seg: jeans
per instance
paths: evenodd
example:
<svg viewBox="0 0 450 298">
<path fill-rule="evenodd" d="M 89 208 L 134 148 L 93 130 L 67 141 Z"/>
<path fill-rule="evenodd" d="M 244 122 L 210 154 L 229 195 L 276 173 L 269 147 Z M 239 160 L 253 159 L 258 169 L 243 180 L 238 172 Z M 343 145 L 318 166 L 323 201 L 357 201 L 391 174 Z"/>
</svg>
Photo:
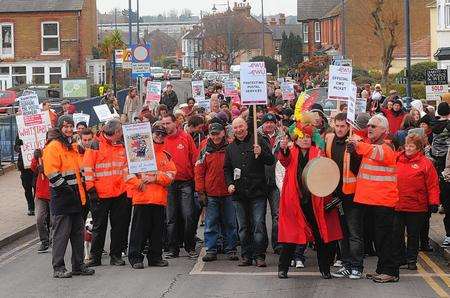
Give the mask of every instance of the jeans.
<svg viewBox="0 0 450 298">
<path fill-rule="evenodd" d="M 363 226 L 364 222 L 364 211 L 365 207 L 363 205 L 355 203 L 350 200 L 344 200 L 343 203 L 344 215 L 342 218 L 342 226 L 345 237 L 340 242 L 341 253 L 342 255 L 343 266 L 349 270 L 357 270 L 361 272 L 363 271 L 364 245 L 364 230 Z"/>
<path fill-rule="evenodd" d="M 179 251 L 180 243 L 184 244 L 185 251 L 189 251 L 195 250 L 195 235 L 197 222 L 196 221 L 196 209 L 194 201 L 194 190 L 192 181 L 175 181 L 168 187 L 168 203 L 166 211 L 167 229 L 167 233 L 169 249 L 171 252 L 178 253 Z"/>
<path fill-rule="evenodd" d="M 393 208 L 381 206 L 371 206 L 368 208 L 372 209 L 374 218 L 374 234 L 375 246 L 377 253 L 378 259 L 376 272 L 379 274 L 385 274 L 399 277 L 399 271 L 398 262 L 395 256 L 399 255 L 394 243 L 394 222 L 395 212 Z"/>
<path fill-rule="evenodd" d="M 216 254 L 217 252 L 217 242 L 221 231 L 225 238 L 225 252 L 236 252 L 237 233 L 235 208 L 231 197 L 208 197 L 206 209 L 205 226 L 204 236 L 205 240 L 206 252 Z M 221 229 L 221 222 L 222 224 L 223 229 Z"/>
<path fill-rule="evenodd" d="M 36 209 L 36 224 L 39 237 L 41 243 L 45 245 L 49 245 L 49 242 L 51 230 L 51 223 L 50 219 L 51 217 L 50 212 L 49 201 L 44 200 L 40 199 L 36 199 L 35 203 Z"/>
<path fill-rule="evenodd" d="M 25 171 L 21 171 L 21 175 L 20 176 L 22 185 L 24 190 L 27 203 L 28 207 L 28 211 L 35 211 L 34 192 L 35 185 L 34 178 L 34 174 L 31 170 L 27 169 L 23 170 Z"/>
<path fill-rule="evenodd" d="M 296 261 L 302 261 L 304 264 L 306 260 L 306 258 L 304 254 L 306 249 L 306 244 L 297 244 L 295 250 L 293 258 Z"/>
<path fill-rule="evenodd" d="M 52 259 L 52 265 L 55 270 L 62 270 L 66 269 L 65 266 L 64 258 L 68 242 L 70 240 L 72 251 L 71 263 L 72 267 L 72 271 L 79 271 L 83 265 L 84 257 L 84 225 L 81 212 L 68 215 L 57 215 L 53 216 L 54 229 L 53 236 Z"/>
<path fill-rule="evenodd" d="M 265 258 L 268 242 L 268 238 L 265 219 L 266 218 L 267 200 L 266 198 L 254 199 L 249 199 L 241 198 L 235 202 L 236 216 L 237 216 L 239 237 L 241 242 L 241 257 L 249 259 L 260 259 L 264 260 Z"/>
<path fill-rule="evenodd" d="M 272 225 L 271 234 L 271 243 L 272 247 L 275 251 L 278 245 L 278 225 L 279 209 L 280 193 L 277 187 L 275 185 L 270 191 L 269 193 L 268 200 L 270 208 L 271 214 Z"/>
<path fill-rule="evenodd" d="M 419 236 L 421 228 L 426 220 L 428 220 L 428 212 L 396 212 L 394 220 L 394 237 L 396 248 L 395 252 L 399 253 L 396 257 L 399 266 L 405 263 L 416 263 L 418 254 L 419 246 Z M 407 233 L 407 244 L 405 249 L 405 226 Z"/>
</svg>

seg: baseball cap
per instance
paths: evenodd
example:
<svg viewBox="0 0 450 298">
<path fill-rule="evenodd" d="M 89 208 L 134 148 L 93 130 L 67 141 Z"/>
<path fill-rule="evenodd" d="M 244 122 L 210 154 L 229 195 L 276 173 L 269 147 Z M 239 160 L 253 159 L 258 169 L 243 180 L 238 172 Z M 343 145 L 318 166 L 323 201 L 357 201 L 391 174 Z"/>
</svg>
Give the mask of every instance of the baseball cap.
<svg viewBox="0 0 450 298">
<path fill-rule="evenodd" d="M 152 127 L 152 132 L 154 133 L 158 133 L 165 136 L 166 134 L 167 136 L 167 132 L 163 125 L 157 122 L 155 122 Z"/>
<path fill-rule="evenodd" d="M 276 115 L 269 113 L 268 113 L 264 115 L 262 119 L 262 123 L 265 123 L 271 121 L 275 123 L 277 122 L 277 118 Z"/>
<path fill-rule="evenodd" d="M 70 101 L 66 99 L 61 101 L 61 105 L 69 104 L 70 102 Z"/>
<path fill-rule="evenodd" d="M 166 85 L 167 86 L 173 86 L 171 82 L 167 82 Z"/>
<path fill-rule="evenodd" d="M 208 128 L 210 134 L 217 134 L 221 132 L 222 131 L 224 131 L 224 126 L 222 124 L 215 122 L 213 123 L 211 123 Z"/>
</svg>

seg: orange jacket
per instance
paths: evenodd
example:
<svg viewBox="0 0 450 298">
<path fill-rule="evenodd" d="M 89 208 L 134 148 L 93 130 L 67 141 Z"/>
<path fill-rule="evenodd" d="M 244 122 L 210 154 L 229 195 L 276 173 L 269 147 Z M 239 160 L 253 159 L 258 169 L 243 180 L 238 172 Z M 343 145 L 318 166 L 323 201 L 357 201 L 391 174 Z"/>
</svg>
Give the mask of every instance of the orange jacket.
<svg viewBox="0 0 450 298">
<path fill-rule="evenodd" d="M 50 184 L 54 191 L 50 204 L 53 215 L 60 215 L 81 212 L 81 203 L 80 194 L 83 190 L 81 176 L 77 158 L 78 154 L 74 146 L 69 149 L 64 143 L 57 139 L 47 144 L 43 150 L 43 154 L 44 174 L 48 177 Z"/>
<path fill-rule="evenodd" d="M 83 160 L 83 168 L 86 186 L 86 190 L 89 191 L 94 187 L 100 199 L 108 199 L 117 197 L 123 194 L 126 190 L 124 178 L 127 163 L 125 149 L 122 144 L 117 144 L 113 145 L 104 135 L 100 135 L 97 139 L 93 141 L 91 147 L 86 150 Z"/>
<path fill-rule="evenodd" d="M 156 174 L 156 182 L 145 185 L 145 187 L 141 192 L 138 188 L 141 183 L 142 177 L 147 174 L 131 174 L 127 175 L 126 181 L 128 192 L 132 194 L 132 205 L 141 205 L 152 204 L 167 206 L 167 186 L 174 180 L 176 173 L 176 167 L 174 163 L 170 158 L 170 155 L 164 151 L 162 146 L 155 146 L 155 153 L 158 170 Z"/>
<path fill-rule="evenodd" d="M 363 157 L 357 179 L 354 202 L 363 204 L 390 207 L 394 207 L 399 200 L 399 196 L 397 188 L 396 163 L 396 153 L 389 145 L 385 144 L 379 145 L 362 142 L 358 142 L 356 148 L 357 153 Z"/>
<path fill-rule="evenodd" d="M 86 202 L 86 197 L 85 178 L 83 165 L 83 162 L 84 154 L 78 152 L 77 159 L 79 167 L 80 167 L 82 184 L 82 188 L 80 192 L 80 196 L 83 206 L 85 206 Z"/>
</svg>

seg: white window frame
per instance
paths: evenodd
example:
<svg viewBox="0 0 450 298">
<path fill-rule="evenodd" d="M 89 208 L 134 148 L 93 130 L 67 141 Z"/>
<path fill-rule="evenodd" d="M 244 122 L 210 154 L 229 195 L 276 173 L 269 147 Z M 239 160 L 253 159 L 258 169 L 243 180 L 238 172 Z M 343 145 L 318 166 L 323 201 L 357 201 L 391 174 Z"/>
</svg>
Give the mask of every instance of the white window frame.
<svg viewBox="0 0 450 298">
<path fill-rule="evenodd" d="M 450 29 L 450 0 L 444 0 L 443 7 L 443 26 L 441 26 L 445 29 Z"/>
<path fill-rule="evenodd" d="M 315 31 L 314 29 L 315 38 L 315 42 L 321 42 L 321 26 L 320 22 L 316 22 L 314 23 Z"/>
<path fill-rule="evenodd" d="M 60 35 L 60 26 L 59 22 L 55 21 L 44 21 L 46 22 L 41 22 L 41 55 L 60 55 L 61 42 Z M 57 38 L 58 40 L 58 50 L 56 51 L 45 51 L 44 48 L 44 39 L 46 38 Z M 46 35 L 44 38 L 44 25 L 46 25 L 47 24 L 57 24 L 57 35 Z"/>
<path fill-rule="evenodd" d="M 0 23 L 0 58 L 14 58 L 14 23 L 8 22 L 4 22 Z M 3 48 L 1 43 L 3 38 L 2 35 L 2 27 L 4 26 L 11 26 L 11 54 L 4 54 L 3 52 Z"/>
<path fill-rule="evenodd" d="M 303 35 L 303 41 L 304 43 L 308 43 L 308 33 L 309 35 L 308 28 L 308 23 L 302 23 L 302 25 L 303 29 L 302 27 Z"/>
</svg>

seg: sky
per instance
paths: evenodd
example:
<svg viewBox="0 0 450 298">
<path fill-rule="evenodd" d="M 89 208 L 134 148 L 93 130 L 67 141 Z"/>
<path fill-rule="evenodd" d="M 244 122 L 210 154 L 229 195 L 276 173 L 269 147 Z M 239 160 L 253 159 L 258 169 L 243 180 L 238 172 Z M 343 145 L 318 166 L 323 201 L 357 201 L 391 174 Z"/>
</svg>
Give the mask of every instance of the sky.
<svg viewBox="0 0 450 298">
<path fill-rule="evenodd" d="M 200 10 L 211 12 L 211 9 L 215 3 L 219 11 L 225 10 L 227 1 L 223 0 L 216 1 L 214 0 L 165 0 L 161 2 L 152 0 L 140 0 L 139 4 L 141 15 L 157 15 L 164 12 L 168 13 L 172 9 L 177 9 L 180 15 L 182 8 L 189 8 L 194 15 L 200 15 Z M 280 13 L 284 13 L 287 15 L 297 15 L 296 9 L 297 1 L 295 0 L 264 0 L 264 15 L 274 15 Z M 124 0 L 97 0 L 97 6 L 100 12 L 107 12 L 117 8 L 123 9 L 128 8 L 128 1 Z M 261 0 L 247 0 L 252 7 L 252 14 L 257 15 L 261 14 Z M 136 8 L 136 0 L 132 0 L 132 6 L 134 11 Z M 231 0 L 230 3 L 231 8 L 235 2 L 239 2 L 243 0 Z M 154 5 L 156 4 L 164 3 L 164 5 Z M 217 5 L 219 4 L 226 4 L 224 5 Z"/>
</svg>

